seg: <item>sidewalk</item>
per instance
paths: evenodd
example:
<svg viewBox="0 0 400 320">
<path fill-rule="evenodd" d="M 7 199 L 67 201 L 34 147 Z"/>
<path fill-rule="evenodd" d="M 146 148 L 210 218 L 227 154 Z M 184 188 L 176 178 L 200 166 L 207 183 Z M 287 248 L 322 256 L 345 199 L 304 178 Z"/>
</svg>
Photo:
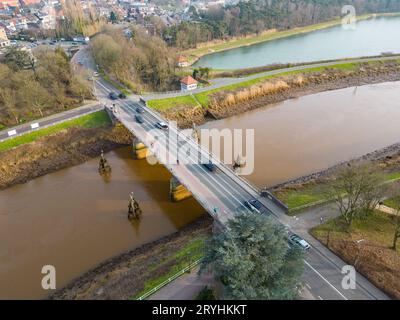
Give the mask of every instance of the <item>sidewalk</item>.
<svg viewBox="0 0 400 320">
<path fill-rule="evenodd" d="M 213 282 L 213 278 L 211 274 L 202 274 L 200 277 L 198 274 L 199 266 L 197 266 L 188 273 L 185 274 L 170 283 L 164 287 L 148 298 L 148 300 L 194 300 L 201 290 L 206 286 L 212 287 Z"/>
</svg>

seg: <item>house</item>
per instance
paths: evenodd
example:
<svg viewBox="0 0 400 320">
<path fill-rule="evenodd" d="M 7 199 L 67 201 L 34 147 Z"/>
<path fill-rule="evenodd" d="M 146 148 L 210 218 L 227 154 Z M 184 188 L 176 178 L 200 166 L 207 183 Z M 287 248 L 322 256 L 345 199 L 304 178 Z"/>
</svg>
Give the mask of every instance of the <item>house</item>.
<svg viewBox="0 0 400 320">
<path fill-rule="evenodd" d="M 181 91 L 189 91 L 197 89 L 198 83 L 198 81 L 194 79 L 194 78 L 190 76 L 185 76 L 187 77 L 182 78 L 180 82 L 181 84 Z"/>
<path fill-rule="evenodd" d="M 189 66 L 189 63 L 186 57 L 182 55 L 180 55 L 179 57 L 178 55 L 177 62 L 177 66 L 180 67 L 185 67 Z"/>
<path fill-rule="evenodd" d="M 6 47 L 10 45 L 10 40 L 9 40 L 5 31 L 6 30 L 1 27 L 0 28 L 0 48 L 2 48 Z"/>
</svg>

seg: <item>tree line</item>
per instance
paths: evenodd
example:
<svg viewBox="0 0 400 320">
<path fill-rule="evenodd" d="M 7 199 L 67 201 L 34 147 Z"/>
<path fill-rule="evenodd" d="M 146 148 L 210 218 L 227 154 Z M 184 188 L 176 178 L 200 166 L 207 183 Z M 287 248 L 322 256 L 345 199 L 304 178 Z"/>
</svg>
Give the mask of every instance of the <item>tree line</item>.
<svg viewBox="0 0 400 320">
<path fill-rule="evenodd" d="M 0 126 L 9 126 L 18 124 L 26 120 L 41 117 L 73 107 L 78 106 L 84 99 L 92 96 L 91 88 L 84 75 L 71 70 L 68 57 L 62 48 L 58 48 L 54 51 L 49 49 L 39 49 L 33 54 L 26 50 L 11 45 L 7 50 L 0 61 Z"/>
<path fill-rule="evenodd" d="M 131 26 L 131 35 L 128 37 L 124 36 L 119 29 L 110 27 L 105 29 L 103 33 L 96 36 L 91 42 L 91 48 L 94 59 L 103 71 L 110 75 L 118 81 L 124 84 L 134 91 L 138 92 L 145 90 L 163 91 L 177 88 L 180 79 L 175 75 L 176 54 L 173 48 L 169 48 L 161 38 L 147 34 L 142 28 L 135 26 Z"/>
<path fill-rule="evenodd" d="M 276 29 L 283 30 L 317 23 L 325 21 L 341 16 L 341 10 L 344 5 L 353 5 L 358 15 L 366 13 L 391 12 L 400 11 L 400 2 L 395 0 L 357 0 L 353 1 L 343 0 L 254 0 L 250 1 L 242 1 L 235 5 L 211 8 L 207 11 L 203 12 L 191 11 L 195 19 L 189 22 L 185 21 L 177 25 L 165 28 L 163 36 L 166 41 L 171 45 L 181 48 L 195 48 L 199 43 L 210 41 L 216 39 L 227 39 L 231 37 L 260 33 L 268 29 Z"/>
</svg>

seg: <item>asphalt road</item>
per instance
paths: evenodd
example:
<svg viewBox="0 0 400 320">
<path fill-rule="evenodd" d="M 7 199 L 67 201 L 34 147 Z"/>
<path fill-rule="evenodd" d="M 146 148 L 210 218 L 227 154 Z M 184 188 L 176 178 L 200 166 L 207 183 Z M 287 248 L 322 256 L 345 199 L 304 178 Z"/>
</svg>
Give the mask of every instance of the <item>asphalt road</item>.
<svg viewBox="0 0 400 320">
<path fill-rule="evenodd" d="M 144 123 L 140 124 L 135 121 L 136 109 L 139 106 L 143 107 L 136 95 L 123 100 L 111 100 L 107 98 L 110 91 L 117 92 L 119 91 L 101 78 L 95 78 L 94 85 L 99 104 L 79 108 L 38 121 L 39 127 L 46 126 L 91 112 L 90 108 L 101 109 L 105 105 L 111 106 L 116 104 L 117 115 L 126 126 L 139 138 L 150 147 L 156 136 L 164 137 L 171 132 L 181 137 L 167 145 L 153 143 L 160 154 L 166 153 L 172 160 L 185 145 L 190 152 L 189 156 L 182 155 L 193 162 L 186 165 L 172 163 L 166 164 L 167 169 L 185 185 L 204 208 L 223 223 L 239 210 L 249 210 L 243 205 L 244 201 L 255 198 L 264 204 L 263 213 L 269 215 L 277 222 L 295 229 L 295 224 L 284 212 L 282 208 L 266 198 L 261 198 L 256 189 L 248 185 L 246 181 L 237 178 L 233 172 L 222 164 L 218 164 L 217 172 L 211 172 L 198 162 L 196 157 L 197 145 L 193 140 L 185 138 L 175 127 L 171 131 L 157 130 L 155 124 L 164 119 L 156 112 L 145 107 L 146 111 L 142 115 Z M 305 255 L 305 269 L 302 280 L 307 288 L 315 298 L 320 299 L 344 300 L 355 299 L 361 300 L 368 299 L 388 299 L 388 297 L 362 276 L 357 274 L 356 289 L 343 289 L 341 285 L 343 278 L 341 271 L 345 263 L 333 254 L 307 233 L 300 230 L 298 234 L 309 241 L 312 247 Z M 88 68 L 94 70 L 93 62 L 84 48 L 74 56 L 74 61 L 79 61 Z M 30 123 L 14 128 L 17 135 L 37 129 L 32 127 Z M 10 129 L 0 132 L 0 140 L 9 136 Z M 216 164 L 219 159 L 213 159 Z"/>
<path fill-rule="evenodd" d="M 196 143 L 192 140 L 186 138 L 174 128 L 167 130 L 156 129 L 156 123 L 165 120 L 153 110 L 149 109 L 139 102 L 137 97 L 113 101 L 107 99 L 109 91 L 119 92 L 110 85 L 101 80 L 96 83 L 99 99 L 110 106 L 114 104 L 117 116 L 128 129 L 134 132 L 136 136 L 150 148 L 153 141 L 153 151 L 157 154 L 166 154 L 174 160 L 180 149 L 191 150 L 190 154 L 181 155 L 192 162 L 186 165 L 178 164 L 172 160 L 165 165 L 192 193 L 208 212 L 219 220 L 223 222 L 232 217 L 239 210 L 249 210 L 242 204 L 247 200 L 256 198 L 264 204 L 263 213 L 271 216 L 274 220 L 287 226 L 290 218 L 284 214 L 284 210 L 268 199 L 262 197 L 232 172 L 219 165 L 217 172 L 211 172 L 197 161 L 196 152 L 198 151 Z M 388 299 L 388 297 L 358 273 L 356 277 L 356 289 L 342 289 L 343 275 L 340 270 L 347 264 L 340 259 L 307 234 L 299 234 L 309 241 L 312 247 L 305 255 L 305 269 L 302 280 L 307 288 L 316 299 L 343 300 Z M 167 148 L 156 141 L 172 133 L 179 135 L 183 138 L 171 139 Z M 141 113 L 144 123 L 140 124 L 135 120 L 136 110 L 139 107 L 145 108 L 145 112 Z M 214 164 L 219 160 L 213 159 Z M 293 226 L 293 221 L 289 224 Z"/>
<path fill-rule="evenodd" d="M 87 105 L 64 112 L 56 114 L 51 116 L 27 123 L 8 129 L 0 131 L 0 142 L 7 140 L 16 136 L 22 135 L 36 130 L 40 129 L 75 118 L 104 109 L 104 107 L 98 103 L 94 103 Z"/>
</svg>

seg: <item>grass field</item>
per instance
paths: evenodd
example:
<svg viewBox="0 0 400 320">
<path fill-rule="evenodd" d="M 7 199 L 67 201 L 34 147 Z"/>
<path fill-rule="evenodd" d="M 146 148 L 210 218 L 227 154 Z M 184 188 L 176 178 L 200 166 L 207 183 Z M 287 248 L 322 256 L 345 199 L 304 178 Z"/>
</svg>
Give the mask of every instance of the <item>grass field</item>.
<svg viewBox="0 0 400 320">
<path fill-rule="evenodd" d="M 376 243 L 387 248 L 392 246 L 394 230 L 394 224 L 391 217 L 384 213 L 375 210 L 373 213 L 362 219 L 356 219 L 353 221 L 350 231 L 340 217 L 329 221 L 321 225 L 316 227 L 311 231 L 312 235 L 320 239 L 326 238 L 328 230 L 330 233 L 330 237 L 344 240 L 347 239 L 351 239 L 351 235 L 357 235 L 360 239 L 364 239 L 370 242 Z M 400 246 L 396 252 L 400 254 Z"/>
<path fill-rule="evenodd" d="M 317 205 L 321 203 L 329 201 L 323 191 L 327 186 L 323 184 L 310 184 L 296 190 L 286 190 L 275 193 L 276 196 L 288 206 L 289 210 L 289 215 L 297 214 L 300 209 Z M 396 181 L 400 180 L 400 171 L 398 172 L 388 173 L 384 175 L 384 179 L 385 183 L 392 183 Z"/>
<path fill-rule="evenodd" d="M 194 96 L 204 108 L 207 108 L 209 104 L 209 96 L 215 92 L 227 90 L 234 90 L 249 87 L 253 85 L 259 84 L 267 80 L 287 75 L 303 74 L 308 73 L 325 71 L 328 67 L 312 67 L 304 69 L 292 71 L 288 71 L 270 75 L 261 75 L 255 79 L 245 80 L 241 82 L 202 92 L 194 94 Z M 151 100 L 147 102 L 150 107 L 159 110 L 165 110 L 183 105 L 188 106 L 196 106 L 197 102 L 193 98 L 191 94 L 170 98 Z M 348 71 L 353 70 L 360 64 L 356 63 L 346 62 L 330 66 L 329 69 L 347 70 Z"/>
<path fill-rule="evenodd" d="M 89 128 L 93 128 L 102 126 L 110 124 L 110 120 L 109 117 L 105 111 L 99 111 L 94 113 L 61 123 L 45 128 L 41 129 L 19 136 L 10 139 L 2 142 L 0 142 L 0 152 L 2 152 L 24 144 L 32 142 L 44 136 L 47 136 L 68 128 L 75 127 Z"/>
<path fill-rule="evenodd" d="M 147 102 L 147 105 L 152 108 L 162 111 L 167 109 L 183 105 L 186 106 L 197 106 L 197 102 L 196 101 L 193 97 L 192 95 L 184 95 L 186 96 L 181 96 L 175 97 L 156 100 L 151 100 Z"/>
<path fill-rule="evenodd" d="M 203 236 L 193 240 L 189 242 L 183 247 L 179 250 L 173 255 L 166 259 L 156 265 L 149 267 L 148 272 L 150 273 L 157 269 L 169 264 L 169 263 L 173 262 L 173 266 L 169 269 L 167 273 L 161 276 L 150 280 L 146 282 L 143 290 L 136 295 L 131 298 L 136 299 L 162 283 L 169 278 L 173 276 L 181 270 L 188 266 L 189 262 L 192 263 L 202 257 L 204 245 L 205 237 Z"/>
</svg>

